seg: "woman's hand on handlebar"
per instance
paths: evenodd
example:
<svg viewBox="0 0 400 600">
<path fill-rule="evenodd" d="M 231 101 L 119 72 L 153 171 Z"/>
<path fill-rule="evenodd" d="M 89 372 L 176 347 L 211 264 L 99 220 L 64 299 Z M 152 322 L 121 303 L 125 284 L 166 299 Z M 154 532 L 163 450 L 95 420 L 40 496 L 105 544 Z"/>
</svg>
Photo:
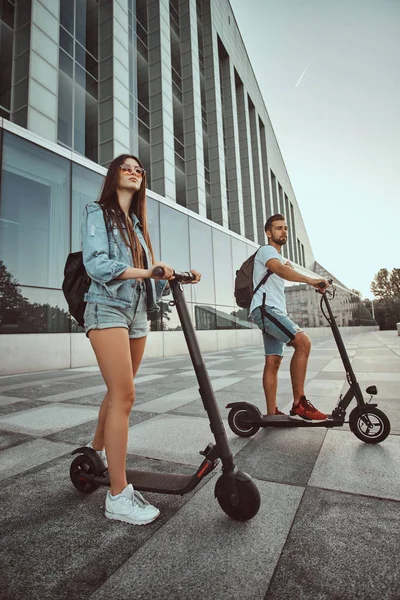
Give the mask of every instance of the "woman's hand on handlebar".
<svg viewBox="0 0 400 600">
<path fill-rule="evenodd" d="M 195 277 L 195 279 L 191 281 L 182 281 L 183 284 L 195 284 L 199 282 L 201 278 L 201 274 L 195 270 L 191 268 L 190 273 L 192 273 Z"/>
<path fill-rule="evenodd" d="M 149 270 L 149 277 L 158 280 L 169 280 L 174 279 L 174 269 L 165 263 L 161 261 L 155 261 L 153 265 Z M 154 275 L 154 268 L 156 267 L 160 267 L 164 270 L 161 276 Z"/>
</svg>

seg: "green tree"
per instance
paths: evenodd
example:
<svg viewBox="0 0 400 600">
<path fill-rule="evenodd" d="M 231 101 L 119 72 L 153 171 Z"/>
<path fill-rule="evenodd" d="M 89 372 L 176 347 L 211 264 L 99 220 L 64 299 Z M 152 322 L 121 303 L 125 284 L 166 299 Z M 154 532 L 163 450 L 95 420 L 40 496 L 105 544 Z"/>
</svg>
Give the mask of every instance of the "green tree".
<svg viewBox="0 0 400 600">
<path fill-rule="evenodd" d="M 393 293 L 395 298 L 400 298 L 400 268 L 394 268 L 391 273 L 390 276 L 390 282 Z"/>
<path fill-rule="evenodd" d="M 371 284 L 370 288 L 372 292 L 377 298 L 384 299 L 392 298 L 393 294 L 390 281 L 390 276 L 389 271 L 385 268 L 379 270 Z"/>
</svg>

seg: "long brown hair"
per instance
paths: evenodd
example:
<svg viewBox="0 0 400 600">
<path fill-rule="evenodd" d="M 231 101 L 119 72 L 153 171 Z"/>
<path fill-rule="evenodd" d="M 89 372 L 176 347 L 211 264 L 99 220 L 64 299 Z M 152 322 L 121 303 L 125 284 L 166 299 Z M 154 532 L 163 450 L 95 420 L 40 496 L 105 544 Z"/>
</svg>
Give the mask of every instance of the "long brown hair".
<svg viewBox="0 0 400 600">
<path fill-rule="evenodd" d="M 111 163 L 108 169 L 102 188 L 98 202 L 103 210 L 106 223 L 108 228 L 112 228 L 115 224 L 119 230 L 126 245 L 131 251 L 134 266 L 138 268 L 144 268 L 143 254 L 139 240 L 133 227 L 131 227 L 118 201 L 117 191 L 117 187 L 120 171 L 120 167 L 128 157 L 135 160 L 143 168 L 141 161 L 135 156 L 128 154 L 123 154 L 116 157 Z M 141 225 L 144 238 L 150 253 L 152 263 L 154 263 L 154 255 L 148 230 L 147 219 L 146 194 L 146 174 L 143 172 L 141 188 L 133 195 L 130 211 L 134 213 L 138 219 Z"/>
</svg>

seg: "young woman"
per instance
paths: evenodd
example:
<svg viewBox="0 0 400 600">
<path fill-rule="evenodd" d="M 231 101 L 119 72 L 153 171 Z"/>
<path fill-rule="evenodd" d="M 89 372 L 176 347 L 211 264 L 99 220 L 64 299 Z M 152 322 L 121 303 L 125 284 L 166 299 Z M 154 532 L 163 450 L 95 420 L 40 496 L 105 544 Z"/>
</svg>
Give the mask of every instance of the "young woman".
<svg viewBox="0 0 400 600">
<path fill-rule="evenodd" d="M 89 444 L 108 464 L 111 488 L 106 497 L 105 517 L 139 525 L 150 523 L 160 515 L 159 510 L 147 502 L 126 480 L 126 458 L 129 416 L 135 396 L 134 380 L 144 352 L 147 333 L 147 311 L 158 309 L 157 304 L 167 285 L 167 280 L 173 278 L 173 268 L 162 262 L 155 262 L 147 225 L 146 210 L 146 173 L 138 158 L 125 154 L 114 159 L 110 165 L 104 183 L 99 201 L 88 204 L 84 211 L 82 226 L 83 261 L 92 283 L 86 296 L 85 331 L 91 343 L 108 390 L 100 409 L 97 427 L 93 441 Z M 154 266 L 162 266 L 164 270 L 164 281 L 153 276 Z M 192 270 L 196 277 L 195 284 L 200 280 L 200 274 Z"/>
</svg>

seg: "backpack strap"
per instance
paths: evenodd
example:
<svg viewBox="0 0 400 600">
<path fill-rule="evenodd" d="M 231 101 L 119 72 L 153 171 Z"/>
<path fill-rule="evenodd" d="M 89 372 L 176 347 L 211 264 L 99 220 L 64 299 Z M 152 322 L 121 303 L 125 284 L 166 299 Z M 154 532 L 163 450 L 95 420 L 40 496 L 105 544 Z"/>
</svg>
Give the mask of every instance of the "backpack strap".
<svg viewBox="0 0 400 600">
<path fill-rule="evenodd" d="M 264 285 L 268 279 L 273 273 L 270 269 L 267 269 L 267 272 L 263 277 L 260 282 L 253 291 L 252 293 L 253 297 L 254 295 L 262 285 Z"/>
</svg>

